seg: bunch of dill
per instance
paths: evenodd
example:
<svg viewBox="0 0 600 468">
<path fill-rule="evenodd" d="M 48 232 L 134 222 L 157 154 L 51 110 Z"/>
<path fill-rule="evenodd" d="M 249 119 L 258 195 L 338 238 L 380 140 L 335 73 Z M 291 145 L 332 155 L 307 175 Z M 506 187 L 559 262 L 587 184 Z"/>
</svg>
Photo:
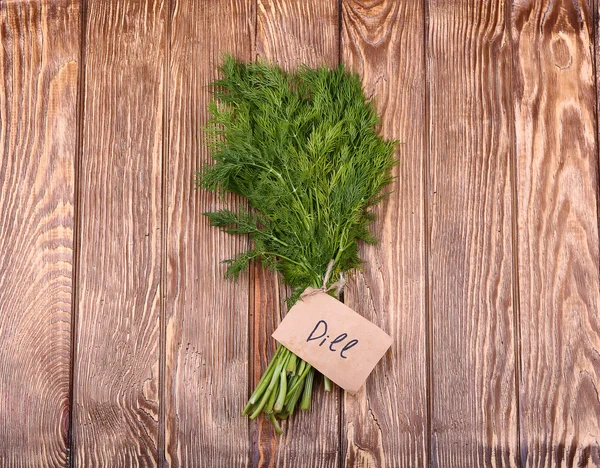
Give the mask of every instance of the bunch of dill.
<svg viewBox="0 0 600 468">
<path fill-rule="evenodd" d="M 236 277 L 253 259 L 281 273 L 294 294 L 287 300 L 291 307 L 306 287 L 320 288 L 331 260 L 333 267 L 330 281 L 335 282 L 342 274 L 361 266 L 356 242 L 376 243 L 368 228 L 375 218 L 371 209 L 386 194 L 381 191 L 392 179 L 390 171 L 395 162 L 394 153 L 396 142 L 385 140 L 377 134 L 378 117 L 372 102 L 365 98 L 359 77 L 340 66 L 336 69 L 301 67 L 289 73 L 267 62 L 242 63 L 227 55 L 220 69 L 221 78 L 213 83 L 214 99 L 209 106 L 210 117 L 207 133 L 214 161 L 198 173 L 197 186 L 213 191 L 236 193 L 247 199 L 250 209 L 222 210 L 206 213 L 211 223 L 232 234 L 249 235 L 253 242 L 253 248 L 228 260 L 227 276 Z M 253 419 L 263 412 L 280 434 L 281 430 L 277 418 L 284 419 L 294 412 L 299 400 L 301 409 L 309 409 L 315 369 L 280 345 L 244 410 Z M 331 382 L 325 378 L 326 391 L 331 389 Z"/>
</svg>

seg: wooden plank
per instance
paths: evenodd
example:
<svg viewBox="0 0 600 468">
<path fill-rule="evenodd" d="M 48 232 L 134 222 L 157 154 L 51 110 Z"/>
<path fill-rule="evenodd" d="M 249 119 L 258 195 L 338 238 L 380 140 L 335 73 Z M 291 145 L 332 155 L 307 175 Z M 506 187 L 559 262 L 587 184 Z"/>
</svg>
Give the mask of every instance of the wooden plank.
<svg viewBox="0 0 600 468">
<path fill-rule="evenodd" d="M 303 64 L 314 66 L 325 64 L 332 66 L 337 66 L 339 59 L 339 42 L 338 7 L 335 1 L 321 2 L 317 0 L 257 0 L 256 43 L 256 53 L 260 56 L 274 62 L 287 69 Z"/>
<path fill-rule="evenodd" d="M 159 335 L 162 217 L 161 198 L 163 93 L 164 89 L 163 76 L 165 41 L 165 4 L 160 1 L 122 0 L 108 3 L 98 0 L 88 0 L 87 5 L 85 95 L 83 149 L 80 182 L 80 215 L 81 235 L 79 263 L 77 353 L 74 374 L 74 426 L 73 437 L 75 460 L 78 466 L 108 466 L 115 467 L 156 466 L 158 461 L 159 361 Z"/>
<path fill-rule="evenodd" d="M 0 175 L 0 325 L 0 465 L 13 467 L 38 466 L 56 467 L 66 466 L 68 457 L 69 393 L 74 202 L 74 176 L 77 130 L 77 89 L 79 58 L 79 7 L 77 1 L 0 2 Z"/>
<path fill-rule="evenodd" d="M 521 386 L 520 391 L 521 449 L 524 466 L 600 466 L 600 399 L 600 294 L 598 216 L 598 156 L 595 109 L 595 88 L 593 46 L 594 27 L 591 6 L 586 2 L 537 2 L 521 0 L 513 4 L 511 23 L 514 44 L 515 114 L 517 165 L 519 283 L 521 327 Z"/>
<path fill-rule="evenodd" d="M 427 466 L 427 327 L 425 303 L 425 233 L 423 183 L 426 127 L 425 111 L 424 14 L 421 2 L 389 0 L 370 4 L 353 0 L 343 0 L 342 5 L 342 61 L 361 75 L 367 95 L 373 97 L 382 118 L 381 131 L 386 137 L 404 141 L 397 153 L 400 163 L 393 171 L 397 179 L 392 188 L 393 192 L 377 211 L 378 219 L 371 229 L 379 239 L 378 246 L 361 246 L 361 257 L 365 259 L 364 270 L 349 282 L 345 292 L 345 303 L 392 335 L 394 341 L 392 347 L 370 377 L 365 387 L 356 395 L 344 394 L 344 417 L 342 427 L 343 450 L 346 467 L 381 466 L 408 467 Z"/>
<path fill-rule="evenodd" d="M 220 262 L 248 248 L 248 239 L 226 235 L 210 225 L 202 214 L 225 206 L 219 197 L 202 190 L 194 191 L 193 183 L 195 172 L 210 159 L 201 130 L 206 123 L 210 90 L 207 85 L 218 77 L 217 69 L 223 53 L 228 51 L 245 60 L 251 59 L 254 4 L 249 0 L 221 0 L 210 2 L 175 1 L 172 6 L 169 114 L 170 118 L 169 151 L 166 169 L 167 264 L 166 305 L 167 324 L 166 345 L 166 458 L 170 467 L 240 467 L 249 465 L 248 419 L 241 415 L 248 393 L 248 331 L 249 275 L 244 273 L 236 282 L 222 278 L 226 267 Z M 236 208 L 240 199 L 229 198 L 228 202 Z"/>
<path fill-rule="evenodd" d="M 428 190 L 428 228 L 430 239 L 429 274 L 429 298 L 432 321 L 432 463 L 439 467 L 512 466 L 519 464 L 517 447 L 518 429 L 515 366 L 513 271 L 511 158 L 512 150 L 510 50 L 505 23 L 506 2 L 452 1 L 429 2 L 428 57 L 430 166 Z"/>
<path fill-rule="evenodd" d="M 339 51 L 338 11 L 336 2 L 324 2 L 317 0 L 283 0 L 271 1 L 257 0 L 256 52 L 261 57 L 274 62 L 288 69 L 302 63 L 312 66 L 324 64 L 337 66 Z M 340 393 L 337 389 L 326 395 L 318 378 L 310 410 L 306 412 L 299 411 L 282 425 L 285 434 L 276 436 L 269 423 L 261 418 L 252 422 L 250 428 L 253 447 L 252 464 L 258 467 L 276 466 L 297 467 L 305 466 L 318 467 L 337 467 L 339 463 L 339 417 Z M 260 265 L 253 268 L 251 286 L 252 290 L 251 311 L 254 323 L 251 359 L 254 388 L 273 353 L 275 344 L 270 336 L 286 311 L 285 302 L 287 295 L 286 289 L 272 272 L 262 271 Z"/>
</svg>

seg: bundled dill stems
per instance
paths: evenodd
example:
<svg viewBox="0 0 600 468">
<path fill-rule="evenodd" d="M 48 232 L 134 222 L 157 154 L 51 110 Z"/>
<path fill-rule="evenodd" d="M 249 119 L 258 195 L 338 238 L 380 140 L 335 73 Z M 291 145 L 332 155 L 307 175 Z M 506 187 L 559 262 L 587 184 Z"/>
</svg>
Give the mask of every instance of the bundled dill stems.
<svg viewBox="0 0 600 468">
<path fill-rule="evenodd" d="M 210 117 L 207 133 L 214 161 L 198 173 L 197 185 L 211 191 L 236 193 L 247 199 L 250 209 L 240 207 L 234 211 L 227 209 L 206 213 L 211 223 L 229 233 L 250 236 L 253 246 L 228 261 L 227 277 L 236 277 L 253 260 L 280 273 L 293 292 L 287 303 L 292 306 L 307 287 L 321 288 L 327 273 L 326 286 L 338 281 L 342 275 L 360 266 L 356 242 L 376 243 L 369 227 L 375 218 L 371 210 L 386 194 L 382 190 L 393 180 L 390 171 L 396 161 L 394 157 L 395 141 L 386 141 L 377 134 L 378 117 L 373 105 L 364 95 L 359 77 L 341 67 L 312 69 L 305 67 L 289 72 L 267 62 L 241 63 L 228 56 L 220 68 L 221 78 L 214 83 L 214 98 L 209 107 Z M 280 434 L 278 419 L 285 419 L 299 407 L 308 410 L 317 371 L 280 344 L 242 413 L 254 419 L 263 412 Z M 325 390 L 331 390 L 331 382 L 324 377 Z"/>
</svg>

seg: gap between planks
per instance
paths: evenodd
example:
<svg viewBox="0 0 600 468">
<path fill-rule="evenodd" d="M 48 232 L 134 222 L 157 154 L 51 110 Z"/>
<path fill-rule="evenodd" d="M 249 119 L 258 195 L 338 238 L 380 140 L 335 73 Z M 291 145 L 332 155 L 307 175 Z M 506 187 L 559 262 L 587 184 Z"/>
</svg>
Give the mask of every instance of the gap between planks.
<svg viewBox="0 0 600 468">
<path fill-rule="evenodd" d="M 73 259 L 72 301 L 71 306 L 71 352 L 69 382 L 68 409 L 69 413 L 67 435 L 68 433 L 67 448 L 67 464 L 70 468 L 75 466 L 75 439 L 73 435 L 74 429 L 76 392 L 74 375 L 76 369 L 79 308 L 78 303 L 79 298 L 78 289 L 80 274 L 80 251 L 81 231 L 80 200 L 80 178 L 82 171 L 84 126 L 86 63 L 86 42 L 87 0 L 79 0 L 79 32 L 80 36 L 79 51 L 79 62 L 77 88 L 77 126 L 75 163 L 74 172 L 74 194 Z"/>
</svg>

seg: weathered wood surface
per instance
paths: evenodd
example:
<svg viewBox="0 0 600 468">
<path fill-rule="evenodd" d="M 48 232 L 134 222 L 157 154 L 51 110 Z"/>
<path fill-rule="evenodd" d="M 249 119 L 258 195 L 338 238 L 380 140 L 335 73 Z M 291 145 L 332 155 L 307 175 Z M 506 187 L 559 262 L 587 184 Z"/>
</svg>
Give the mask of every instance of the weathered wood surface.
<svg viewBox="0 0 600 468">
<path fill-rule="evenodd" d="M 13 0 L 0 6 L 0 466 L 213 466 L 217 467 L 600 466 L 600 280 L 598 218 L 598 91 L 600 47 L 597 1 L 469 0 L 408 1 L 230 0 L 205 1 L 173 0 Z M 394 191 L 379 209 L 375 229 L 381 244 L 362 248 L 366 268 L 348 284 L 344 301 L 395 336 L 394 346 L 356 397 L 316 389 L 311 410 L 284 423 L 285 434 L 278 439 L 264 420 L 249 422 L 239 412 L 275 349 L 270 334 L 285 312 L 286 289 L 273 274 L 255 266 L 236 282 L 224 280 L 222 260 L 245 248 L 248 241 L 211 229 L 200 213 L 223 205 L 219 198 L 193 189 L 194 172 L 210 158 L 201 132 L 210 91 L 223 51 L 248 60 L 261 56 L 289 68 L 301 63 L 336 66 L 340 62 L 357 71 L 382 114 L 381 132 L 401 141 Z"/>
<path fill-rule="evenodd" d="M 77 141 L 77 87 L 79 60 L 79 11 L 77 1 L 32 1 L 26 3 L 0 2 L 0 406 L 0 466 L 13 467 L 64 466 L 68 456 L 70 349 L 71 343 L 71 311 L 74 208 L 74 179 Z"/>
<path fill-rule="evenodd" d="M 160 285 L 163 256 L 162 203 L 162 165 L 164 86 L 164 60 L 166 21 L 165 3 L 158 1 L 121 0 L 112 2 L 88 0 L 86 4 L 85 33 L 85 78 L 83 82 L 84 118 L 79 195 L 80 236 L 77 281 L 77 321 L 74 378 L 73 450 L 76 463 L 80 467 L 96 466 L 129 467 L 158 465 L 159 431 L 159 320 L 161 308 Z"/>
<path fill-rule="evenodd" d="M 505 20 L 506 6 L 504 2 L 454 1 L 429 2 L 427 40 L 429 124 L 429 182 L 427 186 L 429 250 L 429 302 L 431 319 L 432 365 L 431 456 L 435 467 L 463 467 L 515 466 L 518 462 L 518 409 L 515 379 L 515 333 L 513 283 L 515 265 L 513 256 L 512 227 L 513 215 L 511 173 L 512 148 L 510 44 Z"/>
<path fill-rule="evenodd" d="M 245 60 L 251 59 L 253 3 L 243 0 L 221 0 L 209 2 L 192 2 L 176 0 L 172 3 L 171 18 L 169 81 L 169 136 L 165 170 L 166 189 L 165 212 L 167 226 L 166 247 L 166 383 L 165 387 L 166 423 L 166 460 L 169 467 L 237 467 L 248 466 L 249 453 L 248 422 L 240 413 L 246 402 L 249 387 L 248 354 L 249 338 L 248 321 L 249 273 L 242 274 L 236 282 L 222 278 L 226 267 L 220 262 L 247 248 L 248 240 L 223 233 L 209 225 L 202 213 L 225 206 L 216 195 L 194 190 L 192 182 L 201 165 L 208 163 L 210 157 L 200 130 L 206 123 L 206 105 L 210 98 L 209 83 L 218 77 L 217 69 L 223 51 L 228 51 Z M 229 200 L 235 208 L 240 200 Z"/>
<path fill-rule="evenodd" d="M 598 156 L 593 43 L 594 28 L 591 5 L 581 2 L 516 1 L 512 8 L 511 30 L 514 46 L 514 98 L 516 136 L 518 236 L 521 353 L 520 426 L 522 463 L 527 466 L 543 467 L 560 466 L 600 466 L 600 302 L 598 212 Z"/>
<path fill-rule="evenodd" d="M 360 252 L 365 261 L 364 270 L 351 281 L 344 295 L 346 304 L 388 332 L 394 340 L 392 347 L 365 386 L 357 395 L 345 395 L 342 431 L 343 457 L 347 467 L 380 466 L 406 467 L 427 466 L 427 417 L 428 405 L 427 370 L 427 327 L 425 285 L 426 257 L 424 204 L 426 120 L 425 109 L 424 10 L 419 2 L 385 0 L 365 5 L 362 1 L 342 1 L 342 62 L 361 76 L 368 96 L 373 97 L 382 118 L 381 130 L 386 137 L 402 141 L 397 153 L 399 164 L 394 170 L 398 181 L 389 197 L 376 212 L 379 217 L 373 228 L 380 240 L 378 246 L 365 246 Z"/>
</svg>

